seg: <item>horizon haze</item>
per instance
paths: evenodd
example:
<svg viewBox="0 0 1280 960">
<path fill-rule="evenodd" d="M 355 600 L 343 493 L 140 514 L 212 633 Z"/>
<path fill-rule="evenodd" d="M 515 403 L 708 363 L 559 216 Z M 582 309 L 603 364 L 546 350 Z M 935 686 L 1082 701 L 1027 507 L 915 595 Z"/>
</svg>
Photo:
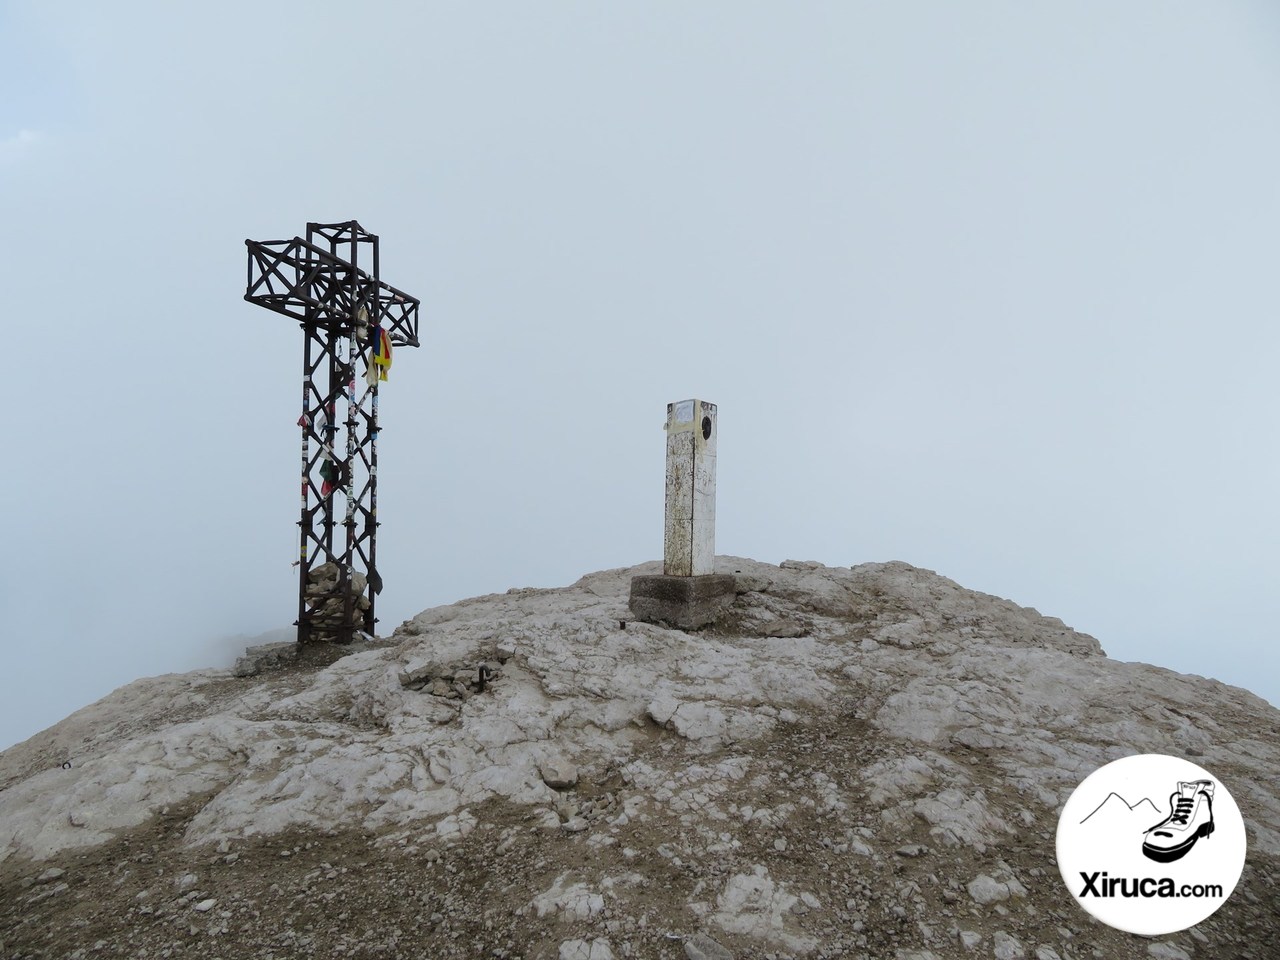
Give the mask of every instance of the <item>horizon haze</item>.
<svg viewBox="0 0 1280 960">
<path fill-rule="evenodd" d="M 153 2 L 47 4 L 20 0 L 0 7 L 0 268 L 16 363 L 3 395 L 9 420 L 0 598 L 10 667 L 0 677 L 0 749 L 27 737 L 133 678 L 231 663 L 230 639 L 282 628 L 294 620 L 301 336 L 294 322 L 244 302 L 245 239 L 287 239 L 314 222 L 356 220 L 381 238 L 382 278 L 421 299 L 421 349 L 398 349 L 380 400 L 380 633 L 430 606 L 519 586 L 551 586 L 661 556 L 664 407 L 695 395 L 720 408 L 717 552 L 775 563 L 790 558 L 840 565 L 899 559 L 1055 617 L 1097 638 L 1110 656 L 1220 679 L 1279 704 L 1280 541 L 1275 232 L 1280 215 L 1280 10 L 1265 2 L 1049 5 L 979 2 L 644 5 L 378 3 L 360 12 L 334 2 L 176 6 Z"/>
</svg>

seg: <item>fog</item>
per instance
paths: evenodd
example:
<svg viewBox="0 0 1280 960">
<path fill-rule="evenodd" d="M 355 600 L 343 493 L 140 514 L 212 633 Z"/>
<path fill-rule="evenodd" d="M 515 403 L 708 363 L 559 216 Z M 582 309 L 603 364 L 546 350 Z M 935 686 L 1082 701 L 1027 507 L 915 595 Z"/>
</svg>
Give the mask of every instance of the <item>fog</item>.
<svg viewBox="0 0 1280 960">
<path fill-rule="evenodd" d="M 421 349 L 399 349 L 380 401 L 380 633 L 425 607 L 517 586 L 549 586 L 661 556 L 664 405 L 693 395 L 719 404 L 718 553 L 845 565 L 898 558 L 1040 610 L 1099 638 L 1109 655 L 1217 678 L 1280 702 L 1277 578 L 1276 226 L 1280 221 L 1280 14 L 1267 3 L 1151 3 L 675 4 L 10 3 L 0 8 L 0 273 L 12 374 L 6 379 L 0 604 L 7 665 L 0 675 L 0 748 L 138 677 L 229 664 L 251 635 L 291 624 L 296 606 L 298 407 L 302 338 L 295 322 L 244 302 L 245 239 L 287 239 L 314 222 L 356 219 L 381 238 L 382 278 L 422 299 Z"/>
</svg>

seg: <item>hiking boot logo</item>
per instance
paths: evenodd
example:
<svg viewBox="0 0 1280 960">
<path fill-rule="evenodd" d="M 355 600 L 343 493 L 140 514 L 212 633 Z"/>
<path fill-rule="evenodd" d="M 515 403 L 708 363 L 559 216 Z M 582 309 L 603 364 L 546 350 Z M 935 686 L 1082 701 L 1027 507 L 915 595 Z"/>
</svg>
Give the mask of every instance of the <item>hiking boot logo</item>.
<svg viewBox="0 0 1280 960">
<path fill-rule="evenodd" d="M 1227 783 L 1186 759 L 1161 754 L 1137 754 L 1111 761 L 1085 777 L 1067 799 L 1059 816 L 1056 844 L 1057 863 L 1067 892 L 1083 911 L 1116 929 L 1146 937 L 1162 936 L 1202 923 L 1225 903 L 1239 882 L 1244 866 L 1247 842 L 1244 820 Z"/>
<path fill-rule="evenodd" d="M 1177 861 L 1186 855 L 1200 838 L 1207 838 L 1214 832 L 1213 803 L 1214 784 L 1210 779 L 1178 783 L 1178 788 L 1170 797 L 1170 814 L 1164 820 L 1145 831 L 1142 852 L 1147 858 L 1162 863 Z"/>
</svg>

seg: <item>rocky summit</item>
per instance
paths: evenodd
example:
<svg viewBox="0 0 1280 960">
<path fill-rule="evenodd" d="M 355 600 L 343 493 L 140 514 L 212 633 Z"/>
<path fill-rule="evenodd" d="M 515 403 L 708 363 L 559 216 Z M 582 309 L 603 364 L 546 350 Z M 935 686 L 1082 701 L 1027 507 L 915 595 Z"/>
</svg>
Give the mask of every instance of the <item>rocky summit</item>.
<svg viewBox="0 0 1280 960">
<path fill-rule="evenodd" d="M 716 572 L 735 576 L 736 598 L 711 626 L 692 633 L 634 620 L 626 603 L 632 576 L 659 573 L 657 563 L 591 574 L 565 589 L 519 589 L 423 611 L 386 639 L 354 648 L 313 647 L 239 671 L 213 670 L 136 681 L 0 755 L 0 958 L 525 958 L 529 960 L 821 958 L 1105 960 L 1112 958 L 1272 958 L 1280 937 L 1280 712 L 1247 691 L 1153 666 L 1109 660 L 1096 640 L 1015 603 L 967 590 L 940 575 L 897 562 L 842 568 L 719 557 Z M 1078 782 L 1105 762 L 1140 752 L 1191 758 L 1226 783 L 1245 817 L 1249 847 L 1243 878 L 1225 906 L 1197 927 L 1153 940 L 1123 933 L 1090 919 L 1067 893 L 1054 860 L 1058 813 Z"/>
</svg>

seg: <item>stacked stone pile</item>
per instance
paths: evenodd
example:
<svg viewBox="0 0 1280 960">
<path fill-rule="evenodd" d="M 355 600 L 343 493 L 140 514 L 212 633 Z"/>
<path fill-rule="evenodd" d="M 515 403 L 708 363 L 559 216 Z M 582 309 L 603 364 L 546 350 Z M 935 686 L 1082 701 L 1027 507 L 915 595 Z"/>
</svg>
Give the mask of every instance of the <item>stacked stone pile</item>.
<svg viewBox="0 0 1280 960">
<path fill-rule="evenodd" d="M 338 563 L 328 562 L 310 570 L 306 595 L 314 629 L 311 639 L 315 642 L 340 642 L 343 635 L 342 627 L 345 607 L 345 597 L 339 584 L 340 570 Z M 352 627 L 359 629 L 371 604 L 364 592 L 367 585 L 367 577 L 361 572 L 352 570 L 348 587 L 353 599 L 351 606 L 349 622 Z"/>
<path fill-rule="evenodd" d="M 414 659 L 397 673 L 401 686 L 409 690 L 422 691 L 432 696 L 450 700 L 465 700 L 475 694 L 483 692 L 501 673 L 502 665 L 511 655 L 509 650 L 482 651 L 491 654 L 490 658 L 482 660 L 475 658 L 468 659 L 427 657 Z"/>
</svg>

